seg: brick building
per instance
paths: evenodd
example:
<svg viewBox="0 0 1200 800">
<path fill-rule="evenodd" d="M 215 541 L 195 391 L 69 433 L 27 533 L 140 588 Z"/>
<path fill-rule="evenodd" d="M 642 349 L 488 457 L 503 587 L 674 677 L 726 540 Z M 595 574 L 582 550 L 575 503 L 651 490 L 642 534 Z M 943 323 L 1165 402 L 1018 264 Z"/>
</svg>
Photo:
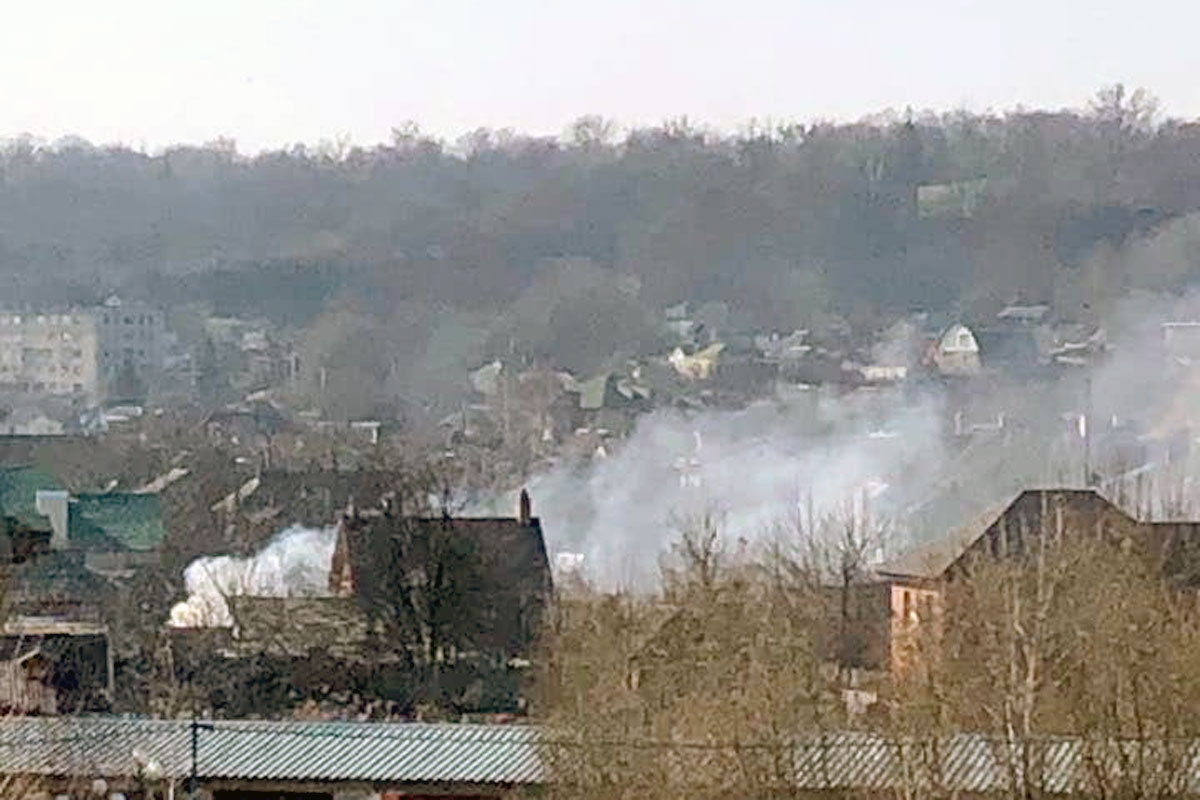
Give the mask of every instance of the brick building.
<svg viewBox="0 0 1200 800">
<path fill-rule="evenodd" d="M 1008 503 L 985 512 L 967 524 L 934 541 L 876 567 L 874 583 L 858 588 L 864 604 L 876 621 L 863 629 L 872 635 L 865 648 L 871 655 L 871 665 L 901 671 L 925 625 L 940 625 L 946 586 L 964 573 L 975 558 L 1021 558 L 1042 537 L 1058 542 L 1069 536 L 1088 535 L 1120 542 L 1129 542 L 1160 566 L 1165 579 L 1178 586 L 1200 586 L 1200 521 L 1155 522 L 1135 519 L 1095 490 L 1085 489 L 1025 490 Z"/>
</svg>

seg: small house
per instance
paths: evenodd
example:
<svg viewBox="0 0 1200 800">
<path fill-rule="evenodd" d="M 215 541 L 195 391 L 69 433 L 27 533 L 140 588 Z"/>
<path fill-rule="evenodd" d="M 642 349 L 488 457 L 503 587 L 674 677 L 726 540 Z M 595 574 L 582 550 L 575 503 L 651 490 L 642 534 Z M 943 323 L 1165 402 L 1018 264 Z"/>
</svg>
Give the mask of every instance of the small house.
<svg viewBox="0 0 1200 800">
<path fill-rule="evenodd" d="M 945 376 L 966 376 L 978 374 L 981 370 L 980 347 L 974 333 L 965 325 L 958 323 L 952 325 L 943 332 L 934 346 L 932 360 L 938 372 Z"/>
</svg>

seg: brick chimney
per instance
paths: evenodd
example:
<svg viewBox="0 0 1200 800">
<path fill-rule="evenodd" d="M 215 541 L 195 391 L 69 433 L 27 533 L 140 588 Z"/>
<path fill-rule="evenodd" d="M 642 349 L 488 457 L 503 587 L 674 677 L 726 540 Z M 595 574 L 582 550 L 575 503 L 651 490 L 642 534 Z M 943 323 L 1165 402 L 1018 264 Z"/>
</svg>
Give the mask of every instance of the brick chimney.
<svg viewBox="0 0 1200 800">
<path fill-rule="evenodd" d="M 532 517 L 530 496 L 526 490 L 522 489 L 519 500 L 519 516 L 518 514 L 519 523 L 523 526 L 529 526 Z"/>
</svg>

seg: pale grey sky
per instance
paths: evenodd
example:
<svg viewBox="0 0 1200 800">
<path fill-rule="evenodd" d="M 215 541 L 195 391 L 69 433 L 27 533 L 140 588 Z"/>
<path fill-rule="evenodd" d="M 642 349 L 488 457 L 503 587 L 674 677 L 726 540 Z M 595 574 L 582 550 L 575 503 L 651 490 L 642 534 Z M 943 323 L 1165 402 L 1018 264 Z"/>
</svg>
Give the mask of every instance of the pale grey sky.
<svg viewBox="0 0 1200 800">
<path fill-rule="evenodd" d="M 699 123 L 732 130 L 749 119 L 852 119 L 890 107 L 1004 109 L 1015 107 L 1081 107 L 1100 85 L 1119 81 L 1153 90 L 1171 116 L 1200 117 L 1200 2 L 1158 0 L 1125 3 L 1097 0 L 616 0 L 583 3 L 572 0 L 325 0 L 111 0 L 18 2 L 4 2 L 0 39 L 0 137 L 28 132 L 50 140 L 71 132 L 101 143 L 120 141 L 150 147 L 230 136 L 246 151 L 344 135 L 363 145 L 386 139 L 392 126 L 411 118 L 428 131 L 451 138 L 478 126 L 509 127 L 533 133 L 559 133 L 577 116 L 596 112 L 629 126 L 686 114 Z"/>
</svg>

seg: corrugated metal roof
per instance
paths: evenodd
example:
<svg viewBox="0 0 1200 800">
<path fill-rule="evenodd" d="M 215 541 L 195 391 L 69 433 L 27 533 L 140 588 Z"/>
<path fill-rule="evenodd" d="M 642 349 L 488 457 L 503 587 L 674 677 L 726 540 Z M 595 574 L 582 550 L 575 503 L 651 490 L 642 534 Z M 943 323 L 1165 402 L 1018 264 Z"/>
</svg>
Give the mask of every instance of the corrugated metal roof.
<svg viewBox="0 0 1200 800">
<path fill-rule="evenodd" d="M 484 784 L 524 785 L 540 782 L 542 774 L 536 739 L 538 730 L 528 726 L 404 723 L 349 723 L 249 721 L 217 721 L 199 732 L 198 771 L 203 778 L 314 781 L 353 781 L 399 783 L 454 782 Z M 53 774 L 78 774 L 119 777 L 137 772 L 136 752 L 157 761 L 166 776 L 182 778 L 190 774 L 190 722 L 111 717 L 63 717 L 59 718 L 13 718 L 0 721 L 0 773 Z"/>
<path fill-rule="evenodd" d="M 918 787 L 950 792 L 994 793 L 1009 792 L 1013 783 L 1023 780 L 1030 786 L 1049 794 L 1095 794 L 1099 788 L 1140 787 L 1153 794 L 1159 792 L 1196 794 L 1200 787 L 1200 741 L 1174 741 L 1088 740 L 1077 738 L 1044 737 L 1020 745 L 976 734 L 963 734 L 935 739 L 916 740 L 888 738 L 866 733 L 839 733 L 798 744 L 794 778 L 799 789 L 889 791 Z"/>
<path fill-rule="evenodd" d="M 891 738 L 863 732 L 839 732 L 797 741 L 792 776 L 797 789 L 885 792 L 917 788 L 942 792 L 1004 793 L 1024 774 L 1029 786 L 1048 794 L 1095 794 L 1099 788 L 1136 787 L 1148 794 L 1200 794 L 1200 741 L 1137 741 L 1044 737 L 1020 746 L 973 733 L 930 739 Z M 359 782 L 385 784 L 466 783 L 516 786 L 541 784 L 544 778 L 539 727 L 524 725 L 219 721 L 199 733 L 199 774 L 202 779 Z M 165 776 L 183 780 L 190 772 L 190 722 L 114 717 L 18 717 L 0 720 L 0 774 L 84 775 L 90 777 L 118 777 L 136 774 L 138 752 L 158 763 Z"/>
<path fill-rule="evenodd" d="M 143 493 L 111 493 L 107 494 L 80 494 L 73 498 L 70 507 L 69 537 L 74 547 L 90 549 L 100 548 L 110 549 L 114 543 L 121 549 L 148 551 L 158 546 L 167 535 L 162 520 L 161 502 L 158 495 Z"/>
</svg>

